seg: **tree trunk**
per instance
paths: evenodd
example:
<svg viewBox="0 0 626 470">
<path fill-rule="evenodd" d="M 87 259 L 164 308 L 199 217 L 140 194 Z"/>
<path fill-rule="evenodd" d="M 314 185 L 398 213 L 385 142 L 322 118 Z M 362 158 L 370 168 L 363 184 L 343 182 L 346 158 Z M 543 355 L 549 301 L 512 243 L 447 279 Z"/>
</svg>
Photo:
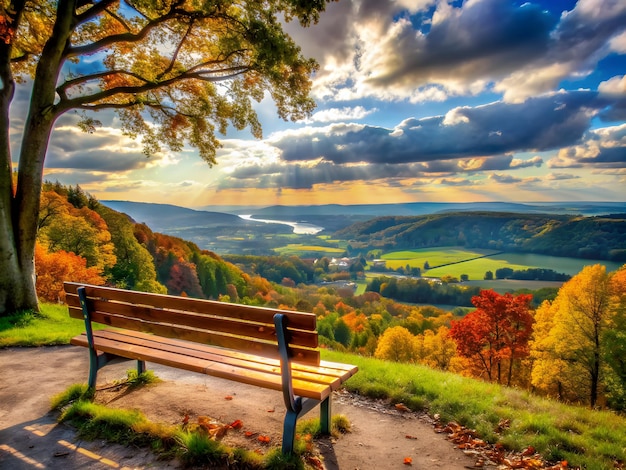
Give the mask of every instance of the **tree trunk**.
<svg viewBox="0 0 626 470">
<path fill-rule="evenodd" d="M 35 289 L 34 266 L 32 257 L 26 264 L 22 264 L 22 260 L 19 255 L 18 234 L 15 229 L 18 222 L 18 210 L 15 203 L 9 131 L 10 127 L 9 112 L 15 89 L 15 84 L 10 63 L 12 51 L 11 41 L 0 41 L 0 79 L 1 83 L 0 92 L 0 317 L 18 311 L 38 308 L 37 298 Z M 13 26 L 19 24 L 24 6 L 24 2 L 19 0 L 13 3 L 13 11 L 9 13 L 11 17 L 10 22 Z"/>
<path fill-rule="evenodd" d="M 1 161 L 0 174 L 0 316 L 5 316 L 20 310 L 39 310 L 35 286 L 34 254 L 37 231 L 44 162 L 49 138 L 55 121 L 60 114 L 58 103 L 55 107 L 55 88 L 74 23 L 75 2 L 71 0 L 60 0 L 57 9 L 57 15 L 52 35 L 43 49 L 36 71 L 28 115 L 23 129 L 16 190 L 13 190 L 11 156 L 9 138 L 9 110 L 14 90 L 14 83 L 10 68 L 10 47 L 0 47 L 0 76 L 3 86 L 0 93 L 0 154 Z"/>
</svg>

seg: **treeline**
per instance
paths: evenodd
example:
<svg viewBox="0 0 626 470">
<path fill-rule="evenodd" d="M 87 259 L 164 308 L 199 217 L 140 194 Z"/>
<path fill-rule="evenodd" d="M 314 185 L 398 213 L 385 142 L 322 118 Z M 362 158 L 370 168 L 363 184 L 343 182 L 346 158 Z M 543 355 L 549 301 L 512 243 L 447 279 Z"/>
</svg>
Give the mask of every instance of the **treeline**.
<svg viewBox="0 0 626 470">
<path fill-rule="evenodd" d="M 480 287 L 455 284 L 423 279 L 387 277 L 386 276 L 373 278 L 367 285 L 366 291 L 379 293 L 381 296 L 393 299 L 397 301 L 411 303 L 424 303 L 454 305 L 468 307 L 472 307 L 471 299 L 480 292 Z"/>
<path fill-rule="evenodd" d="M 237 255 L 230 254 L 224 255 L 224 259 L 236 265 L 249 274 L 253 273 L 275 283 L 284 283 L 288 280 L 295 284 L 308 283 L 315 283 L 316 269 L 312 261 L 308 262 L 296 256 L 271 256 Z"/>
<path fill-rule="evenodd" d="M 448 305 L 455 305 L 461 307 L 473 307 L 472 299 L 481 292 L 481 287 L 419 278 L 401 278 L 380 276 L 375 278 L 368 282 L 366 291 L 379 293 L 381 296 L 401 302 L 423 304 Z M 531 294 L 531 305 L 536 307 L 546 300 L 552 300 L 557 296 L 558 288 L 542 288 L 534 291 L 524 289 L 514 292 L 518 294 Z"/>
<path fill-rule="evenodd" d="M 484 212 L 460 212 L 408 217 L 381 217 L 352 225 L 335 233 L 336 237 L 349 240 L 354 249 L 368 250 L 375 247 L 387 250 L 425 248 L 439 246 L 462 246 L 512 252 L 523 252 L 568 257 L 617 261 L 626 261 L 626 249 L 623 242 L 626 237 L 626 214 L 590 217 L 563 215 Z"/>
<path fill-rule="evenodd" d="M 522 270 L 514 270 L 510 268 L 500 268 L 495 271 L 495 275 L 496 279 L 528 280 L 553 281 L 566 281 L 572 278 L 571 276 L 563 273 L 559 273 L 553 270 L 541 268 L 530 268 Z"/>
</svg>

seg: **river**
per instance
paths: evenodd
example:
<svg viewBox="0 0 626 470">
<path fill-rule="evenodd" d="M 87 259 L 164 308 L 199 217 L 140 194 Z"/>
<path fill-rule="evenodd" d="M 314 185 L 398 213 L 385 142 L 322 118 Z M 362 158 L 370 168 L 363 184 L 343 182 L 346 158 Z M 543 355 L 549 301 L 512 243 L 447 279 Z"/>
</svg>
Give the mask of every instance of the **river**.
<svg viewBox="0 0 626 470">
<path fill-rule="evenodd" d="M 239 217 L 243 219 L 257 222 L 277 224 L 281 224 L 291 226 L 294 234 L 313 235 L 321 232 L 325 228 L 316 225 L 305 223 L 293 222 L 278 220 L 262 219 L 252 218 L 252 215 L 239 215 Z"/>
</svg>

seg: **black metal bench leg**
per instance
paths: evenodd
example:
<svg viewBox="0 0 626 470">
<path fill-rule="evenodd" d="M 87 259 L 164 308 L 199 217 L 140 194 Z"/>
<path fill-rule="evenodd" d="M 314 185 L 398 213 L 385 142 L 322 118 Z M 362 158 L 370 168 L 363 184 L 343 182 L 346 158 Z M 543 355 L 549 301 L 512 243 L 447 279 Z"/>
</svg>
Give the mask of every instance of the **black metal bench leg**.
<svg viewBox="0 0 626 470">
<path fill-rule="evenodd" d="M 295 442 L 295 434 L 297 421 L 298 417 L 298 413 L 290 410 L 287 410 L 284 421 L 283 433 L 282 450 L 283 454 L 287 455 L 293 453 L 294 446 Z"/>
<path fill-rule="evenodd" d="M 95 389 L 96 385 L 97 378 L 97 374 L 99 367 L 99 359 L 97 353 L 95 349 L 89 348 L 89 364 L 90 362 L 89 370 L 88 387 L 94 389 Z"/>
<path fill-rule="evenodd" d="M 145 361 L 141 360 L 137 360 L 137 374 L 140 375 L 144 373 L 145 373 L 146 369 Z"/>
<path fill-rule="evenodd" d="M 331 418 L 332 414 L 331 405 L 331 395 L 324 400 L 320 404 L 320 425 L 322 434 L 330 434 L 332 425 Z"/>
</svg>

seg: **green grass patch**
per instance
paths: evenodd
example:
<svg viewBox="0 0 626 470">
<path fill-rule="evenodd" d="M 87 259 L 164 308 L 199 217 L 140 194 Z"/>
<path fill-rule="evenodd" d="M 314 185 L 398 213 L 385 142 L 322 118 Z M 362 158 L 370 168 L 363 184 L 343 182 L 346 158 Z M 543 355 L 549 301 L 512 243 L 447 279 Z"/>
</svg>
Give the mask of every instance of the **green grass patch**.
<svg viewBox="0 0 626 470">
<path fill-rule="evenodd" d="M 509 268 L 515 270 L 525 270 L 532 266 L 508 263 L 502 260 L 496 260 L 489 257 L 465 261 L 460 263 L 422 271 L 422 275 L 432 277 L 441 277 L 447 275 L 459 278 L 463 274 L 467 274 L 470 280 L 480 280 L 484 279 L 485 274 L 488 270 L 495 274 L 496 270 L 503 268 Z"/>
<path fill-rule="evenodd" d="M 426 410 L 431 414 L 440 414 L 442 422 L 454 421 L 477 431 L 484 440 L 493 443 L 500 442 L 510 449 L 519 450 L 532 446 L 552 463 L 567 460 L 571 466 L 589 469 L 613 469 L 615 461 L 626 461 L 626 417 L 609 412 L 593 410 L 584 407 L 567 405 L 535 395 L 527 391 L 509 388 L 445 372 L 437 371 L 418 365 L 401 364 L 337 352 L 323 351 L 323 359 L 354 364 L 359 367 L 359 372 L 345 383 L 346 388 L 362 395 L 386 399 L 393 403 L 401 402 L 413 410 Z M 510 420 L 510 427 L 498 433 L 498 424 L 503 420 Z"/>
<path fill-rule="evenodd" d="M 382 255 L 381 259 L 387 260 L 387 265 L 398 263 L 398 266 L 404 266 L 403 262 L 408 261 L 412 262 L 411 266 L 423 267 L 424 262 L 428 262 L 430 266 L 436 266 L 444 264 L 460 262 L 462 261 L 496 253 L 494 250 L 469 249 L 449 247 L 435 249 L 431 248 L 390 252 Z"/>
<path fill-rule="evenodd" d="M 75 319 L 69 317 L 67 305 L 41 304 L 41 312 L 37 314 L 30 312 L 26 312 L 6 317 L 0 317 L 0 347 L 23 346 L 60 345 L 68 344 L 71 338 L 85 331 L 84 321 Z M 94 330 L 103 327 L 94 324 Z"/>
<path fill-rule="evenodd" d="M 148 447 L 164 458 L 177 457 L 186 467 L 211 468 L 226 468 L 292 470 L 302 470 L 306 469 L 305 458 L 312 448 L 312 438 L 320 435 L 321 429 L 319 419 L 302 420 L 298 423 L 294 453 L 290 455 L 283 455 L 280 448 L 272 447 L 265 456 L 243 448 L 232 448 L 211 437 L 201 426 L 174 426 L 149 421 L 143 413 L 137 410 L 114 409 L 93 402 L 93 391 L 83 384 L 76 384 L 51 399 L 52 409 L 61 411 L 60 422 L 69 422 L 78 428 L 79 437 L 89 440 L 100 439 L 129 446 Z M 350 423 L 344 415 L 335 415 L 332 419 L 332 431 L 335 436 L 350 431 Z M 132 386 L 152 381 L 153 376 L 145 373 L 137 375 L 135 371 L 128 371 L 128 379 L 126 383 Z"/>
<path fill-rule="evenodd" d="M 273 250 L 282 255 L 294 255 L 301 256 L 314 253 L 318 256 L 322 256 L 326 255 L 331 256 L 336 256 L 344 253 L 344 249 L 325 246 L 316 245 L 294 244 L 296 243 L 276 248 Z"/>
</svg>

